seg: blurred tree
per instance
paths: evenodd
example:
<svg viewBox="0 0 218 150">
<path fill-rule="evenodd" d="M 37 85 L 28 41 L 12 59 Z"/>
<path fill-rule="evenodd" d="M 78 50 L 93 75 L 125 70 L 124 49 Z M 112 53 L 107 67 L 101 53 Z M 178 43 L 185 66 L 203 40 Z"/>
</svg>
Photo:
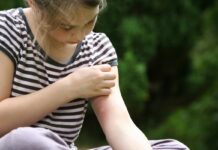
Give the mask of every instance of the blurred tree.
<svg viewBox="0 0 218 150">
<path fill-rule="evenodd" d="M 150 6 L 153 13 L 151 13 L 156 23 L 156 30 L 158 34 L 157 39 L 157 47 L 155 56 L 151 58 L 148 64 L 148 74 L 150 85 L 150 93 L 151 99 L 147 105 L 146 115 L 150 116 L 151 120 L 155 117 L 158 122 L 163 119 L 170 113 L 182 106 L 192 103 L 193 99 L 192 100 L 188 99 L 187 89 L 190 85 L 186 83 L 186 79 L 190 72 L 191 63 L 190 54 L 193 47 L 198 38 L 197 37 L 202 34 L 201 30 L 202 26 L 202 13 L 213 3 L 204 3 L 204 7 L 202 7 L 202 2 L 200 1 L 189 0 L 185 1 L 181 0 L 175 1 L 167 0 L 165 1 L 153 1 Z M 160 114 L 159 112 L 160 108 L 162 110 Z"/>
<path fill-rule="evenodd" d="M 8 9 L 13 8 L 20 7 L 24 5 L 24 0 L 9 0 L 5 1 L 0 1 L 0 10 Z"/>
<path fill-rule="evenodd" d="M 146 71 L 144 77 L 147 81 L 144 91 L 148 95 L 144 101 L 145 118 L 155 122 L 162 120 L 169 114 L 178 108 L 190 104 L 194 99 L 189 99 L 188 87 L 191 86 L 186 81 L 189 75 L 191 68 L 191 59 L 190 57 L 191 51 L 195 43 L 202 34 L 202 13 L 214 5 L 214 0 L 205 1 L 203 0 L 198 1 L 192 0 L 180 0 L 176 1 L 168 0 L 157 0 L 153 1 L 149 0 L 137 0 L 133 1 L 129 0 L 123 1 L 113 1 L 109 2 L 108 9 L 103 13 L 103 17 L 99 17 L 99 22 L 97 26 L 97 30 L 106 32 L 110 36 L 112 41 L 117 49 L 117 52 L 120 57 L 120 60 L 124 59 L 125 55 L 130 50 L 139 63 L 145 65 Z M 125 93 L 127 87 L 123 87 L 123 85 L 128 86 L 127 84 L 122 84 L 122 82 L 129 83 L 129 77 L 122 74 L 121 90 Z M 126 99 L 127 103 L 133 100 L 130 95 L 135 93 L 127 92 Z M 140 87 L 139 82 L 135 81 L 135 83 L 131 83 L 129 86 L 136 86 Z M 124 74 L 128 74 L 128 70 L 126 70 Z M 135 97 L 134 101 L 137 101 Z M 126 61 L 127 64 L 130 63 Z"/>
<path fill-rule="evenodd" d="M 122 78 L 120 78 L 120 86 L 123 87 L 122 92 L 123 98 L 127 100 L 129 100 L 126 104 L 130 111 L 130 112 L 134 112 L 135 115 L 138 116 L 143 112 L 144 108 L 144 106 L 143 108 L 146 99 L 148 99 L 148 93 L 147 95 L 145 91 L 148 87 L 148 82 L 146 76 L 144 75 L 146 71 L 145 65 L 142 63 L 138 62 L 137 58 L 136 57 L 132 51 L 127 51 L 124 56 L 122 60 L 119 61 L 119 68 L 120 76 L 122 76 Z"/>
<path fill-rule="evenodd" d="M 182 140 L 184 142 L 192 149 L 205 150 L 218 149 L 217 139 L 218 137 L 218 131 L 217 127 L 218 121 L 218 91 L 217 93 L 218 85 L 218 43 L 218 32 L 217 27 L 218 23 L 216 18 L 218 17 L 218 2 L 216 2 L 210 9 L 206 10 L 204 14 L 202 14 L 203 18 L 202 31 L 202 36 L 199 37 L 194 48 L 192 50 L 190 57 L 192 61 L 191 70 L 186 83 L 190 87 L 186 89 L 186 93 L 191 96 L 185 98 L 191 101 L 195 100 L 189 107 L 185 108 L 173 113 L 164 123 L 158 126 L 158 128 L 152 128 L 151 133 L 152 137 L 160 137 L 167 136 Z"/>
</svg>

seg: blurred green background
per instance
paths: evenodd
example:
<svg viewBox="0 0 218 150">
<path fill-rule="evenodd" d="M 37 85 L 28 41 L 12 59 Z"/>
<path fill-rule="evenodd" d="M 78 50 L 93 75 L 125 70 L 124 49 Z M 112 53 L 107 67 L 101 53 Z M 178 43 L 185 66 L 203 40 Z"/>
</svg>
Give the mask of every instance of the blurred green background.
<svg viewBox="0 0 218 150">
<path fill-rule="evenodd" d="M 176 139 L 184 143 L 194 150 L 217 150 L 218 148 L 218 59 L 218 1 L 214 0 L 129 0 L 118 0 L 114 1 L 108 1 L 108 6 L 100 16 L 95 31 L 104 32 L 108 35 L 117 51 L 119 58 L 120 82 L 121 90 L 127 106 L 132 117 L 137 126 L 146 134 L 149 139 L 170 138 Z M 97 146 L 106 144 L 105 138 L 95 117 L 92 110 L 89 108 L 83 129 L 77 143 L 81 148 Z M 22 0 L 9 0 L 5 1 L 0 1 L 0 10 L 23 6 Z"/>
</svg>

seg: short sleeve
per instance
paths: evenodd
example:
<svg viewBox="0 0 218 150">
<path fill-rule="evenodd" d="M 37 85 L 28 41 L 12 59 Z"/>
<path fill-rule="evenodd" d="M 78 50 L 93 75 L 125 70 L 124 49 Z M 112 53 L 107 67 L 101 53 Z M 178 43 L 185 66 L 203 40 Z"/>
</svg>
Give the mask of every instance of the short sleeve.
<svg viewBox="0 0 218 150">
<path fill-rule="evenodd" d="M 18 61 L 19 52 L 20 46 L 18 39 L 18 34 L 16 30 L 16 26 L 14 25 L 13 18 L 1 12 L 0 13 L 0 51 L 1 51 L 7 55 L 11 60 L 14 63 L 15 67 Z"/>
<path fill-rule="evenodd" d="M 116 51 L 110 40 L 106 35 L 107 34 L 101 33 L 95 33 L 93 37 L 93 48 L 94 52 L 93 65 L 104 64 L 108 64 L 112 66 L 117 66 L 118 64 L 118 59 Z"/>
</svg>

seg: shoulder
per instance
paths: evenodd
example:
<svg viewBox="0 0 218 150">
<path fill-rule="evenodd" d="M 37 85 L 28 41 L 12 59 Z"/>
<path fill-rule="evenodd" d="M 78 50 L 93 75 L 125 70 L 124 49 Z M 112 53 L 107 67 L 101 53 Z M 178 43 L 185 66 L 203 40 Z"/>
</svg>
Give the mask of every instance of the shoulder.
<svg viewBox="0 0 218 150">
<path fill-rule="evenodd" d="M 105 33 L 99 32 L 92 32 L 86 36 L 84 40 L 85 44 L 92 48 L 97 50 L 107 48 L 114 48 L 112 43 L 111 42 L 109 38 Z"/>
<path fill-rule="evenodd" d="M 105 33 L 99 32 L 90 32 L 90 34 L 89 34 L 85 37 L 85 41 L 91 44 L 95 44 L 93 46 L 97 45 L 99 42 L 108 41 L 110 41 L 108 37 Z"/>
<path fill-rule="evenodd" d="M 14 43 L 14 41 L 21 44 L 24 38 L 23 35 L 25 31 L 27 31 L 25 26 L 25 22 L 21 13 L 21 8 L 16 8 L 18 9 L 13 9 L 0 11 L 0 42 L 11 43 L 9 44 Z"/>
<path fill-rule="evenodd" d="M 0 15 L 1 21 L 9 21 L 13 22 L 14 21 L 18 21 L 16 20 L 20 18 L 18 17 L 19 13 L 19 9 L 11 9 L 7 10 L 4 10 L 0 11 Z"/>
<path fill-rule="evenodd" d="M 20 8 L 16 8 L 18 9 L 12 9 L 0 11 L 0 28 L 3 29 L 12 31 L 16 32 L 20 32 L 21 26 L 23 25 L 23 21 L 24 22 L 22 17 L 20 13 Z"/>
<path fill-rule="evenodd" d="M 102 32 L 95 32 L 93 31 L 89 33 L 86 37 L 86 38 L 90 39 L 91 38 L 104 37 L 106 37 L 106 34 Z"/>
<path fill-rule="evenodd" d="M 85 41 L 84 48 L 90 50 L 92 53 L 93 65 L 104 64 L 109 64 L 113 66 L 117 65 L 118 64 L 117 60 L 117 56 L 116 51 L 113 45 L 108 37 L 105 33 L 101 33 L 91 32 L 90 34 L 86 36 Z"/>
<path fill-rule="evenodd" d="M 8 10 L 0 11 L 0 51 L 4 52 L 7 55 L 11 58 L 15 65 L 18 60 L 18 59 L 20 52 L 20 48 L 23 42 L 23 38 L 22 33 L 24 31 L 23 28 L 23 23 L 22 18 L 19 12 L 19 9 L 12 9 Z"/>
</svg>

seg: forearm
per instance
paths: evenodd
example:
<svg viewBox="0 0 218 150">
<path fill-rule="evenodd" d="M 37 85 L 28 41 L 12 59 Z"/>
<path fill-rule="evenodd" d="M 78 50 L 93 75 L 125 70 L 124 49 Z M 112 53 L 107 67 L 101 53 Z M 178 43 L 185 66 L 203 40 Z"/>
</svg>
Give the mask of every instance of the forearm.
<svg viewBox="0 0 218 150">
<path fill-rule="evenodd" d="M 10 98 L 4 100 L 0 102 L 0 137 L 11 130 L 18 127 L 31 125 L 32 124 L 38 121 L 48 114 L 56 109 L 70 100 L 66 95 L 67 95 L 64 91 L 64 86 L 61 82 L 57 81 L 57 82 L 45 88 L 33 93 L 27 95 Z"/>
<path fill-rule="evenodd" d="M 135 123 L 130 123 L 126 122 L 120 123 L 120 121 L 116 124 L 113 120 L 113 123 L 109 124 L 108 129 L 105 130 L 107 136 L 107 140 L 114 150 L 151 150 L 150 144 L 145 136 L 134 124 Z"/>
<path fill-rule="evenodd" d="M 145 136 L 135 125 L 132 121 L 129 115 L 124 103 L 123 103 L 121 95 L 118 93 L 114 93 L 113 95 L 103 98 L 97 98 L 91 102 L 94 109 L 98 119 L 106 136 L 107 140 L 114 150 L 151 150 L 150 144 Z"/>
</svg>

